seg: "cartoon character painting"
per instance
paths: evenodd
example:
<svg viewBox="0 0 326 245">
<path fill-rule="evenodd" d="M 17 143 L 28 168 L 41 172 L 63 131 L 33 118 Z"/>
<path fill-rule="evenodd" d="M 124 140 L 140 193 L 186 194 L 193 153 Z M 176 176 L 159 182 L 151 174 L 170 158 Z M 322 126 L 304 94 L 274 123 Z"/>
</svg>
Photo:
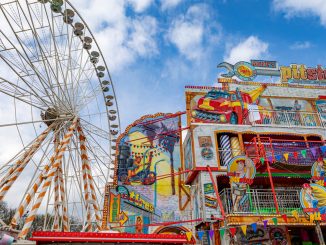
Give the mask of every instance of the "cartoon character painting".
<svg viewBox="0 0 326 245">
<path fill-rule="evenodd" d="M 231 162 L 229 163 L 228 168 L 228 174 L 230 177 L 231 190 L 232 194 L 233 207 L 233 211 L 239 211 L 243 208 L 244 200 L 246 197 L 246 193 L 247 185 L 251 183 L 255 175 L 256 171 L 254 164 L 251 159 L 244 156 L 238 156 L 233 158 Z"/>
<path fill-rule="evenodd" d="M 270 116 L 266 109 L 258 104 L 259 99 L 261 94 L 265 91 L 266 86 L 261 86 L 249 92 L 241 91 L 237 89 L 236 91 L 226 91 L 218 89 L 214 89 L 209 91 L 202 97 L 194 98 L 193 103 L 195 103 L 192 107 L 191 114 L 193 122 L 220 123 L 245 124 L 244 120 L 247 116 L 250 108 L 254 107 L 254 109 L 257 115 L 253 121 L 261 121 L 267 122 L 270 120 Z"/>
<path fill-rule="evenodd" d="M 317 184 L 310 184 L 306 183 L 304 184 L 300 194 L 300 199 L 302 207 L 307 209 L 318 209 L 321 215 L 322 214 L 326 214 L 326 188 Z"/>
<path fill-rule="evenodd" d="M 326 159 L 324 159 L 321 157 L 319 157 L 312 167 L 311 175 L 314 177 L 319 177 L 317 178 L 324 177 L 325 177 L 326 161 Z"/>
</svg>

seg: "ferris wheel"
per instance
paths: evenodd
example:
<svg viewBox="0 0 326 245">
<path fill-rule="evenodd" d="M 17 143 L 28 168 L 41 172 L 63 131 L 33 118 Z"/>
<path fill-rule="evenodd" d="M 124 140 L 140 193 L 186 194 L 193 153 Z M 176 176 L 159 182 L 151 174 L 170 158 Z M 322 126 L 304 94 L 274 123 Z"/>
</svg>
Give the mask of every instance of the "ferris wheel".
<svg viewBox="0 0 326 245">
<path fill-rule="evenodd" d="M 25 239 L 37 214 L 44 214 L 44 225 L 39 229 L 59 231 L 77 230 L 76 226 L 82 226 L 83 231 L 100 229 L 101 215 L 105 185 L 112 180 L 113 167 L 116 138 L 120 131 L 120 121 L 115 92 L 107 65 L 96 41 L 86 23 L 69 1 L 57 0 L 0 0 L 0 142 L 0 199 L 18 207 L 16 213 L 7 225 L 11 228 L 20 230 L 19 238 Z"/>
</svg>

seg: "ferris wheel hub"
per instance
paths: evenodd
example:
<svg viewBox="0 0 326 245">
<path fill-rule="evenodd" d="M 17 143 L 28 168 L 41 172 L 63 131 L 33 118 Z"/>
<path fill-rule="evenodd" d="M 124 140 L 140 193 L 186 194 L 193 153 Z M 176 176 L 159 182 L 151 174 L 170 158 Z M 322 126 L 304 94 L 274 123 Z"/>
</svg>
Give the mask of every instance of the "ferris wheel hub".
<svg viewBox="0 0 326 245">
<path fill-rule="evenodd" d="M 69 120 L 74 117 L 73 116 L 72 114 L 62 113 L 58 112 L 55 108 L 49 107 L 45 112 L 44 114 L 42 111 L 41 116 L 41 117 L 43 121 L 48 127 L 53 123 L 56 121 L 61 120 L 69 119 Z"/>
</svg>

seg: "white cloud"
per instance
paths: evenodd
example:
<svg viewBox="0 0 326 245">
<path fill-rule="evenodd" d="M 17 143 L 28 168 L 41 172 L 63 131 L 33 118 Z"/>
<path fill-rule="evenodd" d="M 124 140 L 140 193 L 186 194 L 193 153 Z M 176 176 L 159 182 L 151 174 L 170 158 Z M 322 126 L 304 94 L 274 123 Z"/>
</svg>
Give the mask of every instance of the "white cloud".
<svg viewBox="0 0 326 245">
<path fill-rule="evenodd" d="M 152 17 L 146 16 L 146 17 L 134 20 L 132 23 L 132 29 L 135 31 L 129 36 L 130 40 L 128 40 L 127 45 L 130 49 L 134 50 L 137 54 L 141 56 L 145 56 L 157 53 L 158 52 L 154 36 L 156 35 L 157 31 L 157 23 L 156 19 Z"/>
<path fill-rule="evenodd" d="M 217 34 L 212 34 L 211 29 L 216 27 L 207 22 L 210 16 L 208 6 L 204 4 L 197 4 L 190 7 L 185 15 L 179 16 L 173 21 L 168 31 L 167 38 L 170 42 L 176 46 L 180 53 L 190 60 L 197 60 L 201 58 L 203 54 L 205 49 L 204 45 L 206 41 L 212 41 L 217 42 L 219 38 L 216 38 Z M 217 28 L 216 32 L 219 32 L 218 28 Z"/>
<path fill-rule="evenodd" d="M 290 18 L 296 16 L 312 16 L 310 15 L 316 16 L 319 18 L 322 25 L 326 26 L 326 1 L 324 0 L 308 0 L 310 1 L 304 0 L 273 0 L 273 6 L 275 10 L 280 11 L 284 13 L 286 17 Z"/>
<path fill-rule="evenodd" d="M 161 9 L 164 10 L 165 10 L 176 7 L 176 6 L 182 2 L 182 0 L 161 0 Z"/>
<path fill-rule="evenodd" d="M 168 36 L 170 41 L 179 49 L 180 53 L 184 55 L 189 59 L 196 59 L 200 56 L 201 50 L 201 46 L 203 35 L 204 29 L 202 25 L 200 24 L 188 22 L 184 22 L 181 20 L 177 20 L 174 24 L 170 30 Z"/>
<path fill-rule="evenodd" d="M 235 63 L 239 61 L 249 61 L 250 59 L 254 59 L 261 58 L 266 55 L 268 54 L 268 43 L 264 42 L 255 36 L 249 36 L 248 38 L 241 42 L 236 45 L 229 50 L 224 57 L 224 60 L 229 62 L 231 63 Z"/>
<path fill-rule="evenodd" d="M 135 11 L 139 13 L 144 11 L 152 4 L 153 0 L 129 0 L 129 2 L 133 7 Z"/>
<path fill-rule="evenodd" d="M 306 49 L 310 48 L 312 45 L 309 41 L 306 41 L 302 42 L 296 42 L 291 45 L 290 48 L 291 49 L 295 50 Z"/>
</svg>

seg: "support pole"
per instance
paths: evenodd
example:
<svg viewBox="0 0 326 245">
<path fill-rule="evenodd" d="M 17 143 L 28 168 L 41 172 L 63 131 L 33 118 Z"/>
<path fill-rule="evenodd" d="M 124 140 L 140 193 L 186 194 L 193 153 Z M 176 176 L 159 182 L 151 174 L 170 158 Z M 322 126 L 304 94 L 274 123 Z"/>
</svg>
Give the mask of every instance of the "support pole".
<svg viewBox="0 0 326 245">
<path fill-rule="evenodd" d="M 279 209 L 277 200 L 275 191 L 273 182 L 272 177 L 272 176 L 269 163 L 270 162 L 266 161 L 267 168 L 269 176 L 269 178 L 272 190 L 274 202 L 277 214 L 279 214 Z"/>
<path fill-rule="evenodd" d="M 320 225 L 320 221 L 316 221 L 316 224 L 315 229 L 319 240 L 319 244 L 321 245 L 325 245 L 325 241 L 324 240 L 322 231 Z"/>
<path fill-rule="evenodd" d="M 93 206 L 95 217 L 96 222 L 97 230 L 101 230 L 101 226 L 100 224 L 101 220 L 99 212 L 99 208 L 98 204 L 94 185 L 94 181 L 92 175 L 91 169 L 87 152 L 86 142 L 86 138 L 82 129 L 80 125 L 78 125 L 77 130 L 79 134 L 80 145 L 82 164 L 83 177 L 84 183 L 85 193 L 85 197 L 87 216 L 87 225 L 86 229 L 87 231 L 91 230 L 91 205 Z"/>
<path fill-rule="evenodd" d="M 54 215 L 53 228 L 51 228 L 55 231 L 60 231 L 59 226 L 59 212 L 60 207 L 59 194 L 60 189 L 59 184 L 59 179 L 58 170 L 55 175 L 54 182 Z M 54 137 L 55 137 L 54 142 L 54 147 L 55 151 L 57 151 L 59 142 L 59 133 L 56 133 Z"/>
<path fill-rule="evenodd" d="M 19 233 L 18 238 L 23 239 L 25 239 L 36 216 L 36 214 L 48 189 L 58 168 L 59 167 L 63 157 L 65 151 L 70 141 L 77 124 L 77 118 L 74 118 L 74 119 L 67 132 L 64 136 L 62 141 L 61 141 L 59 146 L 58 153 L 53 164 L 46 177 L 45 181 L 42 185 L 41 190 L 38 196 L 36 201 L 33 206 L 31 211 L 25 221 L 24 227 L 23 228 L 21 232 Z"/>
<path fill-rule="evenodd" d="M 63 180 L 62 162 L 61 162 L 57 170 L 57 171 L 59 178 L 61 203 L 62 203 L 61 208 L 62 206 L 62 216 L 63 230 L 64 232 L 68 232 L 70 231 L 69 222 L 68 210 L 67 203 L 68 200 L 66 200 L 65 186 L 64 179 Z"/>
<path fill-rule="evenodd" d="M 11 168 L 6 175 L 1 181 L 0 201 L 2 201 L 6 194 L 9 190 L 13 184 L 22 172 L 28 163 L 35 153 L 39 148 L 49 133 L 52 129 L 52 126 L 49 126 L 42 134 L 38 136 L 33 144 L 28 151 L 26 151 L 23 155 Z"/>
<path fill-rule="evenodd" d="M 212 173 L 210 166 L 208 164 L 207 168 L 208 172 L 209 172 L 210 176 L 214 189 L 217 199 L 218 204 L 220 208 L 223 219 L 225 218 L 225 214 L 223 206 L 221 201 L 220 196 L 218 192 L 217 186 L 216 184 L 213 176 Z"/>
</svg>

